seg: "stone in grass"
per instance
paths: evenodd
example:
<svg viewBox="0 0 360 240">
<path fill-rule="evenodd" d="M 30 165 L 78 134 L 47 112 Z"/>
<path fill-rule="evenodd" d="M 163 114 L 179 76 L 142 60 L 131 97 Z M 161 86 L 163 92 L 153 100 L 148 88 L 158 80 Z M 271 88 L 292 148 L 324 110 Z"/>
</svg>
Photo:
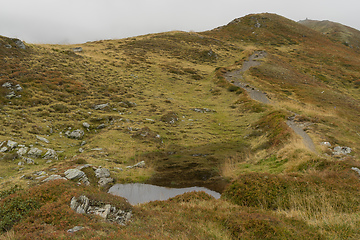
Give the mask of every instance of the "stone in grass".
<svg viewBox="0 0 360 240">
<path fill-rule="evenodd" d="M 22 156 L 26 154 L 28 150 L 28 147 L 22 147 L 18 149 L 17 154 L 20 156 Z"/>
<path fill-rule="evenodd" d="M 14 149 L 15 148 L 18 146 L 18 143 L 14 141 L 10 140 L 8 140 L 7 145 L 10 149 Z"/>
<path fill-rule="evenodd" d="M 99 186 L 102 187 L 106 186 L 106 185 L 114 182 L 114 179 L 109 177 L 104 177 L 106 178 L 100 178 L 100 180 L 98 182 Z"/>
<path fill-rule="evenodd" d="M 95 105 L 94 108 L 96 110 L 101 110 L 107 107 L 108 107 L 109 103 L 105 103 L 107 104 L 103 104 Z"/>
<path fill-rule="evenodd" d="M 103 168 L 99 168 L 95 170 L 95 176 L 98 178 L 106 178 L 110 177 L 110 173 L 109 169 Z"/>
<path fill-rule="evenodd" d="M 47 149 L 47 151 L 44 156 L 43 158 L 46 159 L 53 159 L 58 160 L 58 156 L 55 150 L 51 149 Z"/>
<path fill-rule="evenodd" d="M 86 174 L 82 171 L 77 169 L 69 169 L 64 173 L 66 178 L 70 180 L 77 179 L 79 179 L 85 175 Z"/>
<path fill-rule="evenodd" d="M 56 180 L 68 180 L 66 178 L 62 177 L 59 175 L 52 175 L 50 176 L 42 181 L 42 182 L 46 182 Z"/>
<path fill-rule="evenodd" d="M 38 158 L 41 157 L 43 151 L 37 148 L 32 147 L 28 152 L 27 155 L 30 157 Z"/>
<path fill-rule="evenodd" d="M 74 139 L 82 139 L 84 135 L 84 131 L 80 129 L 79 129 L 72 131 L 73 132 L 69 131 L 65 132 L 66 137 Z"/>
<path fill-rule="evenodd" d="M 87 213 L 87 211 L 89 207 L 89 198 L 87 198 L 87 197 L 83 195 L 78 198 L 74 197 L 72 198 L 70 204 L 70 208 L 74 210 L 76 213 L 83 214 Z"/>
<path fill-rule="evenodd" d="M 50 143 L 51 142 L 47 139 L 43 137 L 36 135 L 36 137 L 37 139 L 46 143 Z"/>
<path fill-rule="evenodd" d="M 75 226 L 74 228 L 67 230 L 67 232 L 72 233 L 82 230 L 84 227 L 80 226 Z"/>
</svg>

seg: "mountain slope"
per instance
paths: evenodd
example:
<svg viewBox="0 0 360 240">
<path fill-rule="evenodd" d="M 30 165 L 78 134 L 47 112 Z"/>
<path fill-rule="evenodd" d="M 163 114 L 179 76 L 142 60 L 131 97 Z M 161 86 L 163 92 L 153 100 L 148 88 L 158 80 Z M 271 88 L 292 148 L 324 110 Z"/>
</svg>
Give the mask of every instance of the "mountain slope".
<svg viewBox="0 0 360 240">
<path fill-rule="evenodd" d="M 182 239 L 186 238 L 259 239 L 356 238 L 360 236 L 358 215 L 360 199 L 358 195 L 359 177 L 355 170 L 359 168 L 360 118 L 360 61 L 359 53 L 303 25 L 276 14 L 250 14 L 216 29 L 200 33 L 172 32 L 147 35 L 124 39 L 92 42 L 79 45 L 39 45 L 25 44 L 25 48 L 15 39 L 0 37 L 0 159 L 2 165 L 0 169 L 0 214 L 10 216 L 1 222 L 1 231 L 6 231 L 15 238 L 67 238 L 69 229 L 79 224 L 87 229 L 71 235 L 76 239 L 96 237 L 105 239 L 121 235 L 128 238 Z M 164 202 L 156 202 L 130 207 L 134 214 L 130 223 L 121 227 L 92 216 L 77 214 L 68 207 L 72 197 L 86 194 L 93 201 L 113 205 L 124 200 L 110 196 L 104 192 L 114 183 L 99 186 L 95 171 L 106 167 L 116 183 L 143 182 L 172 187 L 203 186 L 224 193 L 219 201 L 205 194 L 189 193 Z M 51 175 L 66 176 L 65 172 L 70 169 L 83 169 L 91 186 L 84 187 L 84 180 L 41 182 Z M 301 136 L 292 129 L 293 124 L 314 142 L 315 149 L 308 149 Z M 255 101 L 248 89 L 266 95 L 272 104 Z M 145 160 L 145 168 L 126 168 Z"/>
<path fill-rule="evenodd" d="M 304 25 L 321 33 L 327 36 L 331 39 L 335 41 L 337 41 L 355 50 L 359 51 L 360 45 L 360 31 L 356 29 L 334 22 L 326 20 L 322 21 L 313 20 L 305 19 L 307 20 L 303 20 L 299 21 L 299 23 Z"/>
</svg>

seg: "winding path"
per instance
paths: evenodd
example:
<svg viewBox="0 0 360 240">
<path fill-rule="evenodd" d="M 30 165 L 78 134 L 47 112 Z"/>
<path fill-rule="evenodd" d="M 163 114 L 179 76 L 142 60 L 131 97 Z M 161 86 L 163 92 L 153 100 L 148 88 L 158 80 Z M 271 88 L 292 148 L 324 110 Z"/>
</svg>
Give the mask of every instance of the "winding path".
<svg viewBox="0 0 360 240">
<path fill-rule="evenodd" d="M 247 91 L 251 99 L 258 101 L 265 104 L 274 104 L 274 102 L 269 99 L 266 93 L 259 90 L 251 86 L 247 83 L 245 81 L 243 74 L 252 67 L 261 65 L 261 61 L 256 61 L 266 57 L 267 53 L 264 51 L 255 51 L 249 58 L 249 60 L 245 61 L 241 69 L 230 72 L 225 73 L 224 76 L 226 80 L 234 85 L 242 88 Z M 305 146 L 312 152 L 317 153 L 315 145 L 310 136 L 299 126 L 297 124 L 291 117 L 290 119 L 286 121 L 287 125 L 297 134 L 302 138 Z"/>
</svg>

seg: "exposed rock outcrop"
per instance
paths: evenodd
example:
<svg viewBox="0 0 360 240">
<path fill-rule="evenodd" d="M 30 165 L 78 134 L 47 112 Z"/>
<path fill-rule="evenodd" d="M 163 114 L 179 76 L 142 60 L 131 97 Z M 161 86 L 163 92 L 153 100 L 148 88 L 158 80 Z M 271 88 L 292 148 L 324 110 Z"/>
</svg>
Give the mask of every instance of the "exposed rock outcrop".
<svg viewBox="0 0 360 240">
<path fill-rule="evenodd" d="M 38 158 L 40 158 L 42 154 L 43 151 L 37 148 L 33 147 L 31 148 L 30 149 L 27 154 L 29 157 Z"/>
<path fill-rule="evenodd" d="M 82 139 L 84 135 L 84 131 L 80 129 L 76 129 L 78 130 L 70 131 L 66 131 L 65 134 L 66 137 L 74 139 Z"/>
<path fill-rule="evenodd" d="M 122 210 L 115 207 L 110 204 L 102 203 L 104 202 L 94 201 L 91 200 L 87 197 L 83 195 L 78 198 L 74 197 L 71 199 L 70 206 L 71 209 L 80 214 L 93 214 L 99 216 L 105 220 L 118 223 L 124 225 L 129 221 L 132 215 L 131 209 Z"/>
</svg>

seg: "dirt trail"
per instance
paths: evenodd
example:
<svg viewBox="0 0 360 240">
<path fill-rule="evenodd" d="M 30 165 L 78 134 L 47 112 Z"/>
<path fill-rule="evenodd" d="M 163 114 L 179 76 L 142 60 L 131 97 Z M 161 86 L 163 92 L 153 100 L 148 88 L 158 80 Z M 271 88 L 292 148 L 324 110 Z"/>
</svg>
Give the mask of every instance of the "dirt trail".
<svg viewBox="0 0 360 240">
<path fill-rule="evenodd" d="M 261 63 L 261 61 L 256 61 L 267 57 L 267 53 L 264 51 L 255 51 L 249 58 L 249 60 L 244 62 L 241 69 L 230 72 L 228 72 L 224 75 L 225 79 L 236 86 L 240 87 L 247 91 L 247 92 L 252 99 L 260 102 L 266 104 L 275 104 L 268 97 L 266 93 L 259 90 L 249 85 L 245 80 L 243 74 L 252 67 L 259 66 Z M 298 124 L 291 119 L 286 122 L 286 123 L 294 132 L 300 136 L 303 140 L 304 145 L 312 152 L 317 153 L 316 148 L 314 143 L 310 137 L 301 127 L 297 125 Z"/>
<path fill-rule="evenodd" d="M 247 91 L 251 98 L 257 101 L 261 102 L 265 104 L 271 104 L 270 100 L 267 96 L 267 94 L 251 86 L 247 83 L 246 84 L 245 80 L 243 76 L 243 73 L 250 69 L 252 67 L 258 66 L 262 63 L 258 61 L 256 61 L 266 57 L 267 53 L 264 51 L 257 51 L 252 55 L 250 56 L 248 61 L 243 62 L 243 66 L 241 69 L 226 73 L 225 76 L 226 80 L 230 82 L 236 86 L 240 87 Z"/>
</svg>

